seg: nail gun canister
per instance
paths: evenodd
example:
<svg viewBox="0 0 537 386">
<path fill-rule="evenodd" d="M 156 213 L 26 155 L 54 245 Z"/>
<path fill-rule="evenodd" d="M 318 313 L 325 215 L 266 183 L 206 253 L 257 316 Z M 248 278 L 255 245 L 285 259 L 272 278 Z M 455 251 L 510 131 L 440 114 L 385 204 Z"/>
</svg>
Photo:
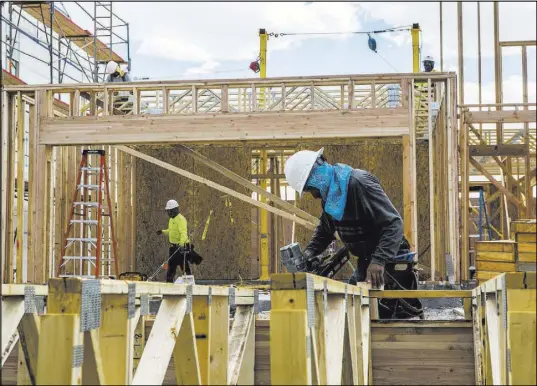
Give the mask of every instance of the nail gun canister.
<svg viewBox="0 0 537 386">
<path fill-rule="evenodd" d="M 302 252 L 299 243 L 293 243 L 280 248 L 280 254 L 281 260 L 288 272 L 292 273 L 304 271 L 303 253 Z"/>
</svg>

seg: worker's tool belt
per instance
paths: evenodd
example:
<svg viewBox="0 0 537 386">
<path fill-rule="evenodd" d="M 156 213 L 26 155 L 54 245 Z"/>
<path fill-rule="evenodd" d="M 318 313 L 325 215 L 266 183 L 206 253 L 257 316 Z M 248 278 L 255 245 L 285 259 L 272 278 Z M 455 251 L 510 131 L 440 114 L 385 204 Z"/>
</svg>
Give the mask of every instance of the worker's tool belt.
<svg viewBox="0 0 537 386">
<path fill-rule="evenodd" d="M 203 258 L 194 250 L 194 246 L 192 243 L 188 243 L 184 245 L 175 244 L 171 244 L 172 247 L 175 247 L 179 249 L 177 253 L 181 254 L 186 253 L 186 258 L 189 263 L 193 264 L 198 265 L 202 262 Z"/>
</svg>

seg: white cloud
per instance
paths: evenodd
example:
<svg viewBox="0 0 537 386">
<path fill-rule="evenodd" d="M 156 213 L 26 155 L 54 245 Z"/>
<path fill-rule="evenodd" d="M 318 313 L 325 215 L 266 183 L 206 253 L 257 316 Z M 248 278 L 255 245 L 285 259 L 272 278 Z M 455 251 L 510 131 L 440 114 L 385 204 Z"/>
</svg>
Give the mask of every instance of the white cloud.
<svg viewBox="0 0 537 386">
<path fill-rule="evenodd" d="M 503 80 L 503 103 L 522 103 L 522 76 L 512 75 Z M 465 82 L 465 104 L 477 104 L 479 101 L 479 87 L 477 82 Z M 495 103 L 495 87 L 494 82 L 487 82 L 482 85 L 482 104 Z M 535 103 L 536 99 L 536 93 L 537 85 L 535 81 L 530 81 L 528 84 L 528 103 Z"/>
<path fill-rule="evenodd" d="M 315 3 L 307 5 L 303 3 L 249 3 L 245 2 L 235 3 L 172 3 L 134 3 L 118 3 L 115 9 L 125 19 L 129 21 L 131 28 L 131 39 L 141 43 L 136 53 L 149 56 L 202 63 L 212 61 L 243 60 L 254 60 L 259 53 L 259 43 L 258 32 L 259 28 L 266 28 L 268 32 L 304 32 L 351 31 L 360 29 L 358 6 L 352 3 Z M 309 37 L 286 36 L 278 38 L 270 37 L 270 53 L 279 50 L 292 49 Z M 148 17 L 147 7 L 151 7 L 151 14 L 159 17 Z"/>
<path fill-rule="evenodd" d="M 214 72 L 214 70 L 220 66 L 220 63 L 215 61 L 206 61 L 208 62 L 204 62 L 201 66 L 188 68 L 185 72 L 185 76 L 194 75 L 208 74 Z"/>
<path fill-rule="evenodd" d="M 423 2 L 415 3 L 399 2 L 385 3 L 369 2 L 360 4 L 369 20 L 383 20 L 390 25 L 396 26 L 419 23 L 422 30 L 423 46 L 423 56 L 431 53 L 438 58 L 440 54 L 440 33 L 439 20 L 440 8 L 438 2 Z M 536 40 L 536 2 L 502 2 L 499 6 L 500 28 L 500 41 L 523 40 Z M 458 49 L 457 16 L 457 2 L 443 2 L 443 37 L 444 59 L 449 59 L 457 56 Z M 463 44 L 465 57 L 477 57 L 477 2 L 463 2 Z M 480 2 L 481 22 L 481 44 L 483 57 L 494 57 L 493 30 L 493 2 Z M 401 45 L 409 45 L 411 40 L 409 32 L 404 32 L 399 34 L 390 34 L 384 35 Z"/>
</svg>

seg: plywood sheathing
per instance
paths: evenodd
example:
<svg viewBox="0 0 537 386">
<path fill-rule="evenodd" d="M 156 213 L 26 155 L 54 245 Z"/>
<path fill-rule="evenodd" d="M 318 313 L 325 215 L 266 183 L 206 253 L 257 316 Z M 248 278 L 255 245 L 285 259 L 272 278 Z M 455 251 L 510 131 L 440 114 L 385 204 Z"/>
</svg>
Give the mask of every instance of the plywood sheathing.
<svg viewBox="0 0 537 386">
<path fill-rule="evenodd" d="M 380 182 L 394 206 L 403 218 L 403 195 L 402 144 L 400 140 L 388 140 L 372 139 L 368 140 L 357 141 L 350 145 L 325 146 L 324 154 L 329 163 L 345 163 L 352 167 L 367 170 L 378 178 Z M 424 250 L 430 244 L 429 217 L 428 160 L 428 150 L 426 142 L 418 141 L 417 146 L 418 220 L 418 242 L 420 250 Z M 310 195 L 304 195 L 297 203 L 298 207 L 316 216 L 320 216 L 321 210 L 320 201 L 312 199 Z M 296 230 L 296 239 L 304 249 L 311 238 L 311 232 L 297 225 Z M 419 261 L 424 270 L 420 276 L 429 277 L 430 251 L 426 250 L 420 257 Z M 348 277 L 352 271 L 347 265 L 340 273 L 338 277 Z M 320 143 L 316 145 L 309 145 L 298 149 L 317 150 L 324 145 Z"/>
<path fill-rule="evenodd" d="M 200 266 L 193 266 L 193 272 L 197 279 L 227 279 L 252 278 L 251 261 L 251 213 L 249 205 L 236 199 L 227 197 L 231 207 L 225 203 L 226 198 L 219 192 L 144 161 L 136 160 L 136 206 L 137 210 L 136 227 L 136 270 L 150 275 L 167 258 L 169 244 L 166 236 L 157 236 L 155 231 L 167 227 L 168 217 L 163 209 L 168 199 L 176 199 L 180 206 L 180 210 L 188 222 L 189 232 L 194 233 L 191 240 L 204 260 Z M 250 192 L 210 169 L 197 163 L 175 146 L 161 147 L 138 147 L 140 151 L 226 186 L 245 194 Z M 245 146 L 235 147 L 220 147 L 204 146 L 192 148 L 243 177 L 248 177 L 250 170 L 250 159 L 251 149 Z M 211 217 L 206 239 L 201 241 L 204 225 L 212 208 L 214 212 Z M 165 275 L 161 274 L 156 279 L 163 280 Z"/>
</svg>

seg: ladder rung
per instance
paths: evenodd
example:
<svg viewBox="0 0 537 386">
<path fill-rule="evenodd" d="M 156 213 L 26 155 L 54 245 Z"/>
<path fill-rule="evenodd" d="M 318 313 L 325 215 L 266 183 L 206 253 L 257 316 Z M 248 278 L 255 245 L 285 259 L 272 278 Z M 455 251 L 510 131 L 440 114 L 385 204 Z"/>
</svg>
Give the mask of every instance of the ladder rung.
<svg viewBox="0 0 537 386">
<path fill-rule="evenodd" d="M 97 238 L 67 238 L 67 241 L 73 241 L 90 242 L 97 242 Z"/>
<path fill-rule="evenodd" d="M 71 223 L 77 223 L 86 224 L 95 225 L 99 222 L 96 220 L 71 220 Z"/>
<path fill-rule="evenodd" d="M 74 275 L 76 274 L 71 275 L 67 275 L 63 274 L 65 275 L 59 275 L 60 279 L 62 277 L 71 277 L 88 278 L 93 278 L 96 276 L 92 275 Z"/>
<path fill-rule="evenodd" d="M 90 171 L 99 171 L 100 169 L 101 168 L 93 167 L 82 167 L 81 170 Z"/>
<path fill-rule="evenodd" d="M 74 202 L 74 205 L 88 206 L 92 206 L 95 207 L 99 206 L 99 203 L 97 202 Z"/>
<path fill-rule="evenodd" d="M 64 256 L 63 259 L 66 260 L 94 260 L 97 258 L 94 256 Z"/>
<path fill-rule="evenodd" d="M 101 188 L 100 185 L 92 184 L 81 184 L 77 186 L 79 187 L 77 188 L 84 188 L 90 190 L 99 190 Z"/>
</svg>

